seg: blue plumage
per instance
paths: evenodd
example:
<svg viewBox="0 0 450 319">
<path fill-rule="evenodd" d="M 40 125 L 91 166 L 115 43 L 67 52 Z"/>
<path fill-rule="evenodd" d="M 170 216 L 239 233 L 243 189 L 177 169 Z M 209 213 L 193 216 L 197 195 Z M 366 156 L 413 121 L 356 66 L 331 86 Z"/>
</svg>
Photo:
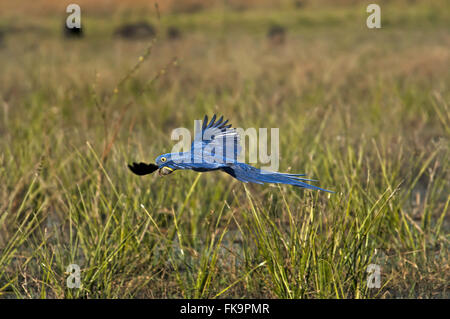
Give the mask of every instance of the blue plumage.
<svg viewBox="0 0 450 319">
<path fill-rule="evenodd" d="M 222 116 L 216 122 L 216 116 L 215 114 L 209 122 L 206 115 L 203 121 L 201 129 L 197 128 L 194 140 L 192 143 L 190 151 L 186 152 L 162 154 L 156 158 L 156 164 L 134 163 L 128 166 L 133 173 L 140 175 L 145 175 L 153 172 L 159 168 L 159 175 L 167 175 L 176 170 L 189 169 L 200 172 L 220 170 L 225 172 L 242 182 L 249 182 L 261 184 L 267 183 L 286 184 L 309 189 L 320 190 L 333 193 L 330 191 L 304 182 L 310 182 L 315 180 L 304 178 L 302 174 L 292 174 L 272 172 L 262 170 L 238 161 L 237 158 L 241 150 L 239 142 L 240 140 L 237 131 L 228 124 L 228 120 L 224 121 Z"/>
</svg>

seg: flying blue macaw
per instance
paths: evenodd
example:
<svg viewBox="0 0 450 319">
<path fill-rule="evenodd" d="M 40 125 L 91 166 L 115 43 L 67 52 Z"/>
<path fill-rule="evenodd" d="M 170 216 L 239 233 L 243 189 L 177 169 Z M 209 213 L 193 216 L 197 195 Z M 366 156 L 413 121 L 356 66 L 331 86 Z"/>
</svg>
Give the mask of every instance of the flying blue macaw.
<svg viewBox="0 0 450 319">
<path fill-rule="evenodd" d="M 308 189 L 321 190 L 327 192 L 334 193 L 332 191 L 320 188 L 316 186 L 305 183 L 304 181 L 316 181 L 310 179 L 302 178 L 303 174 L 292 174 L 272 172 L 262 170 L 236 160 L 241 150 L 239 143 L 240 136 L 235 129 L 231 128 L 231 124 L 227 124 L 229 120 L 223 121 L 223 115 L 217 122 L 215 114 L 208 124 L 208 118 L 205 114 L 201 129 L 197 129 L 190 151 L 184 152 L 162 154 L 156 158 L 156 164 L 136 163 L 127 165 L 131 171 L 138 175 L 145 175 L 150 174 L 157 170 L 160 176 L 171 174 L 176 170 L 190 169 L 199 172 L 203 172 L 221 170 L 242 182 L 249 182 L 261 184 L 267 183 L 286 184 Z"/>
</svg>

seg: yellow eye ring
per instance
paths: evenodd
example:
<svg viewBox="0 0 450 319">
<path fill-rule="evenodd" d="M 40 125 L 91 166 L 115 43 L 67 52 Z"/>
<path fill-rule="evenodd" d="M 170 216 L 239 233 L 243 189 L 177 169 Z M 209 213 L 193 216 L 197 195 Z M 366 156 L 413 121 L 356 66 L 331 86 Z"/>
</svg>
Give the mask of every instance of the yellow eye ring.
<svg viewBox="0 0 450 319">
<path fill-rule="evenodd" d="M 162 163 L 166 162 L 167 159 L 164 157 L 162 157 L 161 160 L 161 162 L 164 162 Z"/>
</svg>

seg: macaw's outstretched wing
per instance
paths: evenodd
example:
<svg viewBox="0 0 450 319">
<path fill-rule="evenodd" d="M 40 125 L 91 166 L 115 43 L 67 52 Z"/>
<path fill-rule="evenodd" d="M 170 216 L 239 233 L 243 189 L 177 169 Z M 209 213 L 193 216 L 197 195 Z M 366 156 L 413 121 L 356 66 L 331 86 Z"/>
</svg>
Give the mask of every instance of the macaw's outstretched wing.
<svg viewBox="0 0 450 319">
<path fill-rule="evenodd" d="M 236 129 L 231 127 L 231 124 L 227 124 L 229 120 L 223 121 L 223 115 L 216 122 L 216 115 L 214 115 L 208 123 L 208 118 L 205 114 L 201 127 L 196 127 L 195 137 L 190 149 L 193 153 L 200 154 L 204 157 L 214 157 L 215 161 L 221 159 L 225 162 L 236 162 L 241 149 L 239 135 Z"/>
<path fill-rule="evenodd" d="M 308 189 L 321 190 L 326 192 L 335 193 L 332 191 L 320 188 L 316 186 L 305 183 L 304 181 L 317 181 L 310 179 L 302 178 L 303 174 L 291 174 L 272 172 L 261 170 L 244 163 L 236 163 L 238 164 L 233 164 L 226 167 L 222 168 L 222 170 L 239 180 L 243 182 L 249 182 L 261 184 L 265 183 L 286 184 Z"/>
</svg>

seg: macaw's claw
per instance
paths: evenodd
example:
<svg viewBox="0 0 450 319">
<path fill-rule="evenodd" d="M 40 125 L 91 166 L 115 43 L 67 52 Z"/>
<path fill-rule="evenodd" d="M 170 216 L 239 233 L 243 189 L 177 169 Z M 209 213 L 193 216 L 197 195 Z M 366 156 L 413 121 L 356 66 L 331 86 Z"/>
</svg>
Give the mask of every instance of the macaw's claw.
<svg viewBox="0 0 450 319">
<path fill-rule="evenodd" d="M 166 175 L 171 174 L 174 170 L 169 167 L 163 167 L 161 168 L 160 168 L 158 172 L 160 176 L 162 176 Z"/>
</svg>

